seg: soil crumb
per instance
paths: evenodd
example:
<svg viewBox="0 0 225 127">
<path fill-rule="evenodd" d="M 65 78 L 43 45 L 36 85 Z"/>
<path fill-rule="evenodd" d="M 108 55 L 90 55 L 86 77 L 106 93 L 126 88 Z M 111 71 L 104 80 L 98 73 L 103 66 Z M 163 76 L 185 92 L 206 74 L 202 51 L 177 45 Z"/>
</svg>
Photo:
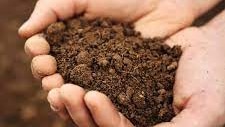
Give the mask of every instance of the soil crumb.
<svg viewBox="0 0 225 127">
<path fill-rule="evenodd" d="M 164 40 L 155 38 L 151 39 L 143 39 L 139 33 L 134 31 L 132 25 L 112 21 L 108 19 L 98 19 L 90 21 L 87 20 L 82 17 L 78 17 L 64 22 L 58 22 L 50 25 L 45 31 L 46 40 L 51 44 L 51 54 L 56 58 L 58 66 L 58 71 L 64 78 L 67 83 L 73 83 L 82 87 L 88 90 L 97 90 L 107 95 L 112 101 L 121 113 L 122 113 L 137 127 L 151 127 L 159 123 L 170 121 L 175 115 L 172 108 L 173 94 L 173 86 L 175 79 L 176 70 L 178 66 L 178 62 L 182 52 L 180 46 L 170 47 L 164 43 Z"/>
</svg>

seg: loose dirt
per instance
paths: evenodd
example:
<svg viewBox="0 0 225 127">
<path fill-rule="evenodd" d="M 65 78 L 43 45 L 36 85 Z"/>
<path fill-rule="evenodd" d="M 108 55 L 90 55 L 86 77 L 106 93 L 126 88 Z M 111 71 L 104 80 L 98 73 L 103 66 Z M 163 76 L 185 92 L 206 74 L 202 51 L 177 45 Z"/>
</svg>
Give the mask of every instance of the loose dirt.
<svg viewBox="0 0 225 127">
<path fill-rule="evenodd" d="M 151 126 L 161 122 L 170 121 L 175 115 L 172 108 L 173 94 L 173 86 L 175 78 L 176 70 L 178 66 L 178 62 L 182 52 L 179 46 L 170 47 L 163 42 L 163 39 L 143 39 L 139 33 L 134 31 L 131 25 L 114 22 L 108 19 L 99 19 L 91 21 L 88 21 L 81 17 L 80 17 L 63 22 L 58 22 L 51 25 L 45 31 L 46 38 L 51 46 L 51 54 L 56 58 L 58 65 L 58 71 L 64 78 L 67 83 L 73 83 L 82 87 L 88 90 L 97 90 L 107 95 L 112 101 L 121 113 L 122 112 L 136 127 L 142 127 Z"/>
</svg>

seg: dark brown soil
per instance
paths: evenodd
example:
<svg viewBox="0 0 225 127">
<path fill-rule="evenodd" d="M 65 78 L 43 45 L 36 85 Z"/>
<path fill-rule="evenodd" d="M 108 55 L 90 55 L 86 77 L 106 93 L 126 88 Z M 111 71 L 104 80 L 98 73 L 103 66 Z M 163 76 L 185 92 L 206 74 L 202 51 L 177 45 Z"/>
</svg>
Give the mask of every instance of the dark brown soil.
<svg viewBox="0 0 225 127">
<path fill-rule="evenodd" d="M 1 83 L 0 88 L 1 89 L 0 96 L 0 106 L 1 104 L 0 113 L 0 127 L 67 127 L 69 126 L 59 120 L 53 112 L 51 112 L 48 104 L 46 100 L 46 93 L 42 92 L 40 82 L 34 81 L 29 69 L 30 61 L 25 54 L 23 50 L 24 40 L 19 39 L 17 32 L 19 27 L 29 16 L 35 4 L 36 0 L 0 0 L 0 14 L 2 18 L 0 20 L 1 31 L 0 38 L 1 38 L 0 45 L 0 79 Z M 196 24 L 200 24 L 205 23 L 210 19 L 217 14 L 216 12 L 223 10 L 225 6 L 225 1 L 223 0 L 215 9 L 202 17 Z"/>
<path fill-rule="evenodd" d="M 170 121 L 174 114 L 172 106 L 173 94 L 173 86 L 175 78 L 175 73 L 178 65 L 178 61 L 181 55 L 181 48 L 178 46 L 171 48 L 168 45 L 164 44 L 162 39 L 143 39 L 140 34 L 134 31 L 130 25 L 126 24 L 116 23 L 107 19 L 99 19 L 92 21 L 88 21 L 82 18 L 77 18 L 64 22 L 59 22 L 49 26 L 46 31 L 46 37 L 51 46 L 51 54 L 56 58 L 58 65 L 58 72 L 63 76 L 67 83 L 73 83 L 82 87 L 88 90 L 97 90 L 107 95 L 117 107 L 119 111 L 123 113 L 126 117 L 130 119 L 135 126 L 142 127 L 151 126 L 161 122 Z"/>
</svg>

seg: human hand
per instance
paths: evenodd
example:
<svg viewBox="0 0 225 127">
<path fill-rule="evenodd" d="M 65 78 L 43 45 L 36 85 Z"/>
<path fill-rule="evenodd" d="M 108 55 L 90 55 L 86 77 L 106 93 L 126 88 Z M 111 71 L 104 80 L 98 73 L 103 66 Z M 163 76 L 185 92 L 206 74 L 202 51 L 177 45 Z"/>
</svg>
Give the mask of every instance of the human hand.
<svg viewBox="0 0 225 127">
<path fill-rule="evenodd" d="M 224 58 L 225 50 L 225 36 L 224 38 L 225 30 L 225 10 L 212 21 L 206 25 L 199 28 L 193 27 L 184 29 L 171 37 L 165 42 L 171 46 L 176 45 L 181 45 L 183 50 L 183 54 L 181 58 L 177 72 L 174 90 L 174 108 L 177 115 L 171 122 L 160 124 L 154 127 L 222 127 L 225 123 L 225 76 L 225 63 L 224 65 L 225 57 Z M 74 122 L 78 124 L 79 127 L 91 126 L 108 127 L 129 127 L 133 126 L 126 118 L 116 111 L 109 99 L 103 94 L 93 91 L 85 93 L 84 89 L 78 86 L 67 84 L 59 88 L 52 89 L 49 93 L 48 99 L 53 108 L 60 114 L 66 108 Z"/>
<path fill-rule="evenodd" d="M 225 53 L 225 43 L 224 32 L 225 10 L 219 16 L 205 26 L 198 28 L 193 27 L 182 30 L 167 40 L 167 44 L 171 46 L 176 45 L 181 45 L 183 50 L 183 54 L 179 63 L 179 67 L 177 71 L 176 80 L 174 90 L 174 108 L 178 115 L 170 122 L 159 125 L 156 127 L 209 127 L 221 127 L 225 122 L 225 77 L 224 79 L 225 71 L 225 67 L 224 63 L 225 59 L 224 55 Z M 43 79 L 44 88 L 49 90 L 52 89 L 49 93 L 48 99 L 53 109 L 63 117 L 68 117 L 64 110 L 66 108 L 73 120 L 80 126 L 96 126 L 96 124 L 100 126 L 133 126 L 126 118 L 116 111 L 109 99 L 104 95 L 94 91 L 86 93 L 83 89 L 77 86 L 68 84 L 60 87 L 63 83 L 62 80 L 57 80 L 56 76 L 48 76 Z M 58 79 L 62 79 L 59 75 Z M 104 111 L 108 111 L 106 115 Z M 113 120 L 113 124 L 109 122 Z M 59 87 L 61 88 L 54 88 Z"/>
<path fill-rule="evenodd" d="M 71 85 L 66 85 L 62 87 L 60 89 L 54 89 L 49 93 L 49 100 L 52 100 L 50 102 L 52 104 L 53 107 L 58 107 L 57 109 L 57 111 L 60 114 L 66 115 L 64 113 L 62 113 L 65 105 L 69 112 L 72 112 L 72 113 L 69 114 L 71 115 L 72 113 L 77 113 L 73 115 L 74 117 L 72 117 L 76 123 L 78 121 L 79 124 L 79 121 L 85 121 L 85 122 L 80 122 L 80 123 L 85 123 L 88 124 L 88 123 L 97 123 L 98 124 L 98 122 L 96 122 L 95 118 L 93 120 L 92 117 L 90 118 L 90 113 L 85 111 L 89 111 L 87 110 L 87 107 L 83 107 L 82 102 L 83 104 L 86 103 L 86 100 L 88 100 L 88 99 L 84 99 L 85 100 L 85 102 L 82 101 L 83 99 L 79 99 L 79 98 L 91 98 L 94 97 L 94 100 L 98 100 L 99 99 L 99 101 L 96 102 L 101 102 L 102 99 L 106 104 L 103 105 L 106 105 L 105 107 L 107 110 L 111 109 L 112 113 L 109 113 L 109 114 L 102 114 L 98 112 L 93 114 L 97 114 L 98 116 L 97 119 L 102 120 L 107 120 L 103 118 L 108 118 L 111 117 L 115 123 L 116 119 L 120 121 L 125 121 L 120 123 L 119 121 L 117 124 L 120 124 L 118 126 L 121 126 L 121 123 L 127 123 L 126 119 L 123 116 L 122 119 L 124 119 L 124 120 L 120 120 L 120 115 L 118 116 L 118 113 L 116 112 L 116 110 L 112 110 L 113 109 L 112 106 L 109 100 L 105 98 L 105 96 L 101 94 L 95 92 L 94 93 L 92 92 L 92 94 L 88 93 L 84 95 L 81 94 L 81 96 L 76 94 L 76 100 L 66 100 L 69 99 L 68 97 L 70 97 L 73 96 L 73 94 L 70 94 L 71 95 L 66 97 L 66 95 L 65 96 L 63 95 L 63 91 L 66 91 L 64 93 L 74 93 L 75 90 L 77 93 L 78 89 L 82 90 L 80 92 L 83 90 L 77 87 L 75 88 L 75 85 L 73 89 Z M 38 78 L 40 76 L 50 75 L 55 73 L 55 70 L 56 70 L 56 64 L 53 57 L 50 58 L 50 56 L 40 56 L 36 60 L 33 60 L 33 65 L 35 65 L 35 66 L 33 66 L 33 72 L 38 72 L 38 73 L 34 73 Z M 187 43 L 182 43 L 182 44 L 178 43 L 183 46 L 186 51 L 183 52 L 189 52 L 190 53 L 192 51 L 199 53 L 200 51 L 196 50 L 203 48 L 200 46 L 197 48 L 197 45 L 196 48 L 194 46 L 192 48 L 186 48 L 188 44 L 189 45 L 189 41 L 186 40 L 192 40 L 192 39 L 186 39 L 186 38 L 193 38 L 194 35 L 198 33 L 201 33 L 202 29 L 205 29 L 205 27 L 200 29 L 187 29 L 187 30 L 182 31 L 173 37 L 171 37 L 174 38 L 173 41 L 174 44 L 178 44 L 176 42 L 181 42 L 176 40 L 180 40 L 175 38 L 180 38 L 180 39 L 185 40 L 183 42 L 186 42 L 187 41 Z M 191 121 L 188 121 L 185 123 L 180 122 L 180 117 L 179 118 L 177 116 L 178 120 L 174 119 L 174 122 L 167 124 L 169 127 L 172 126 L 172 127 L 174 126 L 177 124 L 180 126 L 194 126 L 194 127 L 199 125 L 199 127 L 201 127 L 201 125 L 211 125 L 211 126 L 208 126 L 208 127 L 215 126 L 214 123 L 218 124 L 219 127 L 219 122 L 216 122 L 214 121 L 215 119 L 217 120 L 216 117 L 213 117 L 213 118 L 209 114 L 211 114 L 212 116 L 218 116 L 218 114 L 222 114 L 224 111 L 223 107 L 220 109 L 220 112 L 218 113 L 218 110 L 216 114 L 216 111 L 212 113 L 212 112 L 208 114 L 203 114 L 211 119 L 209 119 L 209 123 L 206 123 L 206 120 L 201 120 L 200 123 L 192 122 L 193 121 L 193 119 L 190 119 Z M 61 86 L 63 83 L 62 77 L 59 75 L 57 74 L 53 76 L 48 76 L 48 77 L 43 78 L 43 85 L 45 89 L 49 90 L 53 88 Z M 194 83 L 192 80 L 185 80 L 186 77 L 181 76 L 180 77 L 185 78 L 180 81 L 177 78 L 176 85 L 175 85 L 175 93 L 177 93 L 177 94 L 175 94 L 175 99 L 174 102 L 175 102 L 175 105 L 176 105 L 176 96 L 183 95 L 178 92 L 176 92 L 176 89 L 182 89 L 184 93 L 187 93 L 185 91 L 187 91 L 188 94 L 183 94 L 187 96 L 184 96 L 184 98 L 180 99 L 183 100 L 185 103 L 187 100 L 191 100 L 188 97 L 190 97 L 190 94 L 199 92 L 199 90 L 193 90 L 191 92 L 189 90 L 185 89 L 185 91 L 183 89 L 181 86 L 183 86 L 183 85 L 177 85 L 178 83 L 177 82 L 183 82 L 187 84 L 186 82 L 188 81 L 192 81 L 192 83 Z M 32 56 L 35 56 L 35 55 L 44 55 L 44 54 L 47 54 L 48 48 L 45 48 L 49 46 L 43 46 L 43 49 L 37 49 L 36 46 L 33 45 L 33 43 L 31 43 L 32 38 L 31 40 L 26 43 L 26 49 L 28 53 L 32 54 Z M 79 105 L 77 105 L 79 108 L 82 108 L 82 107 L 85 109 L 81 111 L 81 112 L 83 111 L 83 114 L 86 114 L 86 115 L 80 115 L 81 113 L 79 112 L 79 113 L 71 111 L 76 111 L 75 109 L 72 108 L 71 109 L 70 111 L 68 107 L 72 107 L 73 104 L 79 104 Z M 210 89 L 211 92 L 209 92 L 214 94 L 211 94 L 210 98 L 215 96 L 215 98 L 222 98 L 221 93 L 223 93 L 223 91 L 218 95 L 213 90 L 217 89 L 217 88 L 212 88 L 213 90 Z M 199 76 L 203 76 L 202 71 L 205 71 L 198 68 L 196 68 L 196 70 L 193 71 L 193 70 L 191 72 L 194 72 L 196 71 L 199 70 L 200 74 L 199 73 L 196 73 L 196 75 L 199 74 Z M 44 42 L 46 44 L 47 42 L 41 38 L 40 36 L 35 36 L 36 38 L 42 39 L 42 42 L 41 41 L 37 41 L 41 43 L 37 43 L 41 45 L 43 44 L 44 45 Z M 205 84 L 202 83 L 204 80 L 203 81 L 198 81 L 200 78 L 199 79 L 193 79 L 198 81 L 197 83 L 200 82 L 201 85 L 196 84 L 190 85 L 191 86 L 195 85 L 195 86 L 201 86 Z M 52 69 L 46 70 L 47 67 L 46 68 L 40 68 L 44 66 L 40 66 L 41 65 L 49 65 L 49 67 L 52 67 Z M 199 32 L 196 32 L 195 34 L 191 34 L 192 35 L 192 37 L 189 37 L 189 34 L 196 30 L 201 30 Z M 180 69 L 181 67 L 178 68 L 178 76 L 177 77 L 179 77 L 179 70 L 182 70 L 182 74 L 180 74 L 180 75 L 184 75 L 185 69 L 184 70 Z M 178 112 L 179 111 L 178 109 L 180 109 L 181 110 L 183 108 L 183 106 L 175 106 Z M 181 115 L 182 118 L 181 120 L 186 117 L 187 115 L 192 115 L 192 114 L 188 114 L 186 113 L 187 115 Z M 216 62 L 214 64 L 221 64 L 223 61 L 222 61 L 222 58 L 218 60 L 221 60 L 222 62 Z M 220 73 L 221 73 L 221 75 L 225 73 L 221 71 L 223 68 L 220 66 Z M 194 116 L 197 116 L 197 120 L 198 120 L 199 114 L 193 113 Z M 93 101 L 93 98 L 92 101 L 87 102 L 87 103 L 95 103 L 94 105 L 96 106 L 97 105 L 95 102 L 92 102 Z M 211 64 L 210 61 L 208 61 L 209 62 L 209 64 L 206 63 L 203 63 L 203 65 L 210 65 Z M 212 82 L 211 84 L 217 84 L 215 80 L 209 82 Z M 218 77 L 218 79 L 223 80 L 223 81 L 220 81 L 224 83 L 224 79 L 220 78 L 221 76 Z M 204 107 L 205 110 L 208 109 L 210 110 L 212 109 L 206 106 L 207 108 Z M 215 70 L 211 70 L 209 68 L 210 72 L 212 71 L 213 74 Z M 87 123 L 88 120 L 87 119 L 90 119 L 92 121 Z M 68 91 L 70 87 L 72 91 L 71 92 Z M 201 89 L 199 87 L 198 88 L 195 88 L 195 87 L 193 89 Z M 207 95 L 207 98 L 209 95 L 206 94 L 203 94 L 205 96 Z M 190 118 L 195 118 L 195 117 L 190 116 Z M 45 52 L 42 52 L 40 50 L 44 50 Z M 195 40 L 197 42 L 201 40 Z M 170 42 L 168 41 L 169 44 L 171 44 L 171 41 Z M 206 88 L 202 89 L 206 91 Z M 199 111 L 203 111 L 200 108 Z M 208 101 L 212 99 L 205 99 L 208 100 Z M 189 32 L 184 32 L 184 31 L 189 31 Z M 220 40 L 219 43 L 222 39 L 217 39 Z M 184 56 L 182 56 L 182 59 L 185 59 L 183 58 Z M 196 64 L 197 62 L 191 64 Z M 53 78 L 54 76 L 58 78 Z M 209 86 L 207 86 L 207 91 Z M 190 105 L 194 103 L 193 101 Z M 189 106 L 189 107 L 194 107 L 194 106 Z M 198 109 L 193 110 L 196 111 L 197 110 L 198 111 Z M 95 115 L 91 114 L 92 116 L 95 116 Z M 190 73 L 188 72 L 187 76 Z M 202 119 L 202 116 L 199 117 Z M 129 125 L 131 124 L 128 121 Z M 211 36 L 211 32 L 209 32 Z M 38 46 L 38 47 L 42 47 L 42 46 Z M 222 51 L 222 50 L 218 50 L 218 51 Z M 209 54 L 213 54 L 213 53 L 209 53 Z M 181 62 L 185 60 L 181 60 Z M 197 98 L 197 97 L 193 97 L 193 98 Z M 196 107 L 200 107 L 200 106 L 196 106 Z M 215 109 L 219 109 L 219 108 L 215 108 Z M 114 115 L 110 115 L 110 114 L 114 114 Z M 205 122 L 205 123 L 201 123 L 201 122 Z M 190 125 L 190 124 L 194 124 L 194 125 Z M 208 47 L 205 49 L 210 48 Z M 201 102 L 202 100 L 198 101 Z M 210 52 L 211 52 L 211 49 L 210 49 Z M 213 58 L 216 58 L 216 57 L 213 57 Z M 46 60 L 46 62 L 43 61 Z M 182 64 L 179 65 L 182 66 Z M 219 85 L 216 85 L 216 86 L 219 86 Z M 205 93 L 208 93 L 208 92 L 205 92 Z M 221 102 L 221 103 L 224 103 L 224 102 Z M 180 105 L 180 104 L 177 104 L 177 105 Z M 185 112 L 188 112 L 185 110 Z M 98 115 L 98 114 L 101 114 L 101 115 Z M 224 120 L 221 120 L 221 121 L 224 121 Z M 204 127 L 207 127 L 207 126 L 204 126 Z M 89 95 L 90 97 L 87 96 Z M 182 114 L 183 112 L 180 113 Z M 210 44 L 212 44 L 212 42 Z M 188 51 L 186 49 L 188 49 Z M 193 54 L 191 56 L 193 56 Z M 217 60 L 215 60 L 213 62 Z M 208 111 L 206 113 L 208 113 Z M 207 101 L 205 103 L 207 102 L 208 103 Z"/>
<path fill-rule="evenodd" d="M 191 25 L 194 20 L 201 15 L 207 11 L 222 0 L 209 0 L 205 1 L 191 0 L 140 0 L 101 0 L 44 0 L 39 0 L 36 5 L 35 9 L 29 20 L 19 29 L 19 34 L 24 37 L 29 37 L 39 32 L 45 28 L 52 23 L 56 22 L 59 19 L 63 20 L 74 16 L 78 14 L 84 13 L 85 17 L 92 19 L 98 17 L 109 17 L 116 20 L 127 22 L 134 22 L 136 30 L 141 32 L 144 37 L 165 37 L 170 35 L 176 32 L 181 29 Z"/>
<path fill-rule="evenodd" d="M 225 59 L 224 55 L 225 51 L 225 35 L 225 9 L 223 12 L 210 22 L 204 26 L 197 28 L 196 27 L 188 28 L 184 30 L 179 32 L 168 39 L 166 43 L 171 46 L 176 45 L 181 45 L 183 50 L 183 54 L 180 60 L 179 65 L 177 72 L 175 84 L 174 89 L 174 100 L 173 105 L 175 110 L 178 114 L 171 122 L 162 124 L 155 127 L 222 127 L 225 123 L 225 76 L 225 65 L 224 63 Z"/>
<path fill-rule="evenodd" d="M 19 34 L 24 37 L 30 37 L 25 45 L 25 50 L 27 54 L 33 57 L 32 67 L 32 71 L 35 77 L 38 78 L 43 78 L 42 83 L 45 90 L 50 90 L 51 88 L 58 87 L 63 83 L 62 77 L 58 74 L 53 75 L 56 71 L 56 62 L 54 58 L 47 55 L 49 53 L 50 47 L 48 43 L 40 34 L 34 35 L 39 32 L 58 19 L 62 19 L 61 20 L 69 18 L 76 14 L 84 13 L 87 18 L 104 17 L 109 17 L 113 19 L 124 21 L 134 22 L 136 30 L 140 31 L 144 37 L 156 36 L 160 37 L 164 37 L 168 36 L 181 29 L 191 24 L 193 20 L 211 8 L 221 0 L 195 1 L 197 0 L 184 0 L 180 1 L 174 0 L 130 0 L 126 0 L 122 1 L 118 0 L 100 0 L 96 1 L 88 0 L 65 0 L 67 1 L 59 0 L 39 0 L 33 13 L 30 18 L 19 30 Z M 45 78 L 42 77 L 48 76 Z"/>
<path fill-rule="evenodd" d="M 34 35 L 39 32 L 58 19 L 62 19 L 61 20 L 69 18 L 77 14 L 84 13 L 85 17 L 90 19 L 98 17 L 109 17 L 113 19 L 122 21 L 126 22 L 134 22 L 136 30 L 141 32 L 144 37 L 164 37 L 168 36 L 181 29 L 191 24 L 194 20 L 196 18 L 211 8 L 222 0 L 210 0 L 206 1 L 186 0 L 181 1 L 173 0 L 174 1 L 168 0 L 126 0 L 122 1 L 118 0 L 100 0 L 96 1 L 90 0 L 65 0 L 67 1 L 59 0 L 39 0 L 37 4 L 33 13 L 29 19 L 19 30 L 19 34 L 23 37 L 30 37 L 25 45 L 25 49 L 26 53 L 33 57 L 32 71 L 35 77 L 40 78 L 54 74 L 56 70 L 56 63 L 53 57 L 45 55 L 50 51 L 50 46 L 46 41 L 40 34 Z M 54 88 L 49 85 L 45 85 L 47 81 L 45 80 L 54 80 L 58 84 L 63 82 L 61 77 L 59 75 L 55 75 L 55 77 L 51 76 L 43 79 L 43 83 L 45 87 Z M 42 62 L 43 64 L 37 65 Z M 50 64 L 45 64 L 47 62 Z M 45 65 L 47 66 L 40 66 Z"/>
</svg>

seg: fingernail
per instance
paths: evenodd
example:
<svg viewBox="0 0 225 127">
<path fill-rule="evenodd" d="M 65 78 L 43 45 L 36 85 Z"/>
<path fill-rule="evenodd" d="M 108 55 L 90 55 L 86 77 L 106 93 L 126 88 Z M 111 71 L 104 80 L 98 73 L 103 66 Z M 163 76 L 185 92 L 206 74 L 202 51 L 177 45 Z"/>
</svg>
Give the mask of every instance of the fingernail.
<svg viewBox="0 0 225 127">
<path fill-rule="evenodd" d="M 55 106 L 53 102 L 51 97 L 48 96 L 47 99 L 50 104 L 50 107 L 53 111 L 58 112 L 60 110 L 59 107 Z"/>
<path fill-rule="evenodd" d="M 19 29 L 20 30 L 21 30 L 25 29 L 27 25 L 27 20 L 26 23 L 25 21 Z"/>
<path fill-rule="evenodd" d="M 24 49 L 25 52 L 28 56 L 30 58 L 34 57 L 34 56 L 31 51 L 29 47 L 25 44 Z"/>
<path fill-rule="evenodd" d="M 50 104 L 50 108 L 55 112 L 57 112 L 61 110 L 57 107 Z"/>
<path fill-rule="evenodd" d="M 25 22 L 19 29 L 18 31 L 20 36 L 24 38 L 26 38 L 26 32 L 29 27 L 28 26 L 28 22 Z"/>
</svg>

